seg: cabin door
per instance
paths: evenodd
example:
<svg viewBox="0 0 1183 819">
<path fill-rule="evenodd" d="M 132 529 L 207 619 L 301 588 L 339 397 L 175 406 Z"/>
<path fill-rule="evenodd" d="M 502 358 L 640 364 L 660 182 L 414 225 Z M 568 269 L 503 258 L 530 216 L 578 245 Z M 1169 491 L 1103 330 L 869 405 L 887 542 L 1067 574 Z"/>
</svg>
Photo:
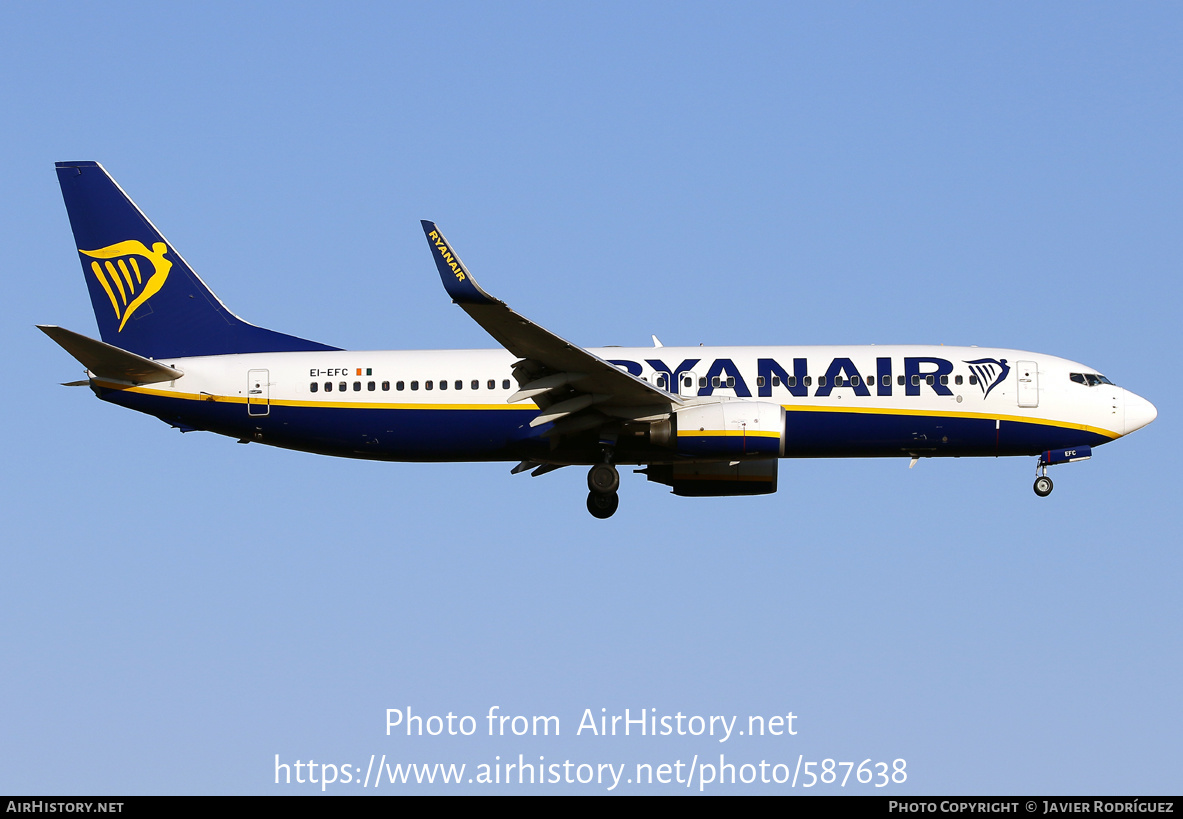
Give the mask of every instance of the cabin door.
<svg viewBox="0 0 1183 819">
<path fill-rule="evenodd" d="M 269 371 L 265 369 L 248 370 L 247 399 L 248 416 L 265 416 L 269 414 Z"/>
<path fill-rule="evenodd" d="M 1030 361 L 1017 361 L 1018 407 L 1034 408 L 1038 406 L 1038 371 L 1036 362 Z"/>
</svg>

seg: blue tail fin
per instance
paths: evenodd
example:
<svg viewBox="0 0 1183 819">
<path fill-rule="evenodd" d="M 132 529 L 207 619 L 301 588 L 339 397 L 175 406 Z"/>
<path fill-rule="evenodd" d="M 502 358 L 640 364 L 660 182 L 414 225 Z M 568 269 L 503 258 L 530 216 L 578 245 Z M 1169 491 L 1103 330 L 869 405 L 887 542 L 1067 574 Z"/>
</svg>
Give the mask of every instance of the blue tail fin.
<svg viewBox="0 0 1183 819">
<path fill-rule="evenodd" d="M 332 350 L 336 348 L 251 325 L 232 314 L 208 288 L 124 192 L 97 162 L 58 162 L 57 173 L 98 325 L 104 342 L 145 357 L 157 359 L 192 356 L 260 352 Z"/>
</svg>

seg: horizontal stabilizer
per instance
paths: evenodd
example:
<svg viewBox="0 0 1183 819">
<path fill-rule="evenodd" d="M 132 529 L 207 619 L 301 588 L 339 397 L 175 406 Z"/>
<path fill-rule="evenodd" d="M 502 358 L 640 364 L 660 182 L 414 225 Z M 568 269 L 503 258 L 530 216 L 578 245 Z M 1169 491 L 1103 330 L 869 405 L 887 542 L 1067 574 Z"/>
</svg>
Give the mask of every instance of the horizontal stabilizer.
<svg viewBox="0 0 1183 819">
<path fill-rule="evenodd" d="M 145 384 L 176 380 L 184 375 L 181 371 L 149 359 L 58 326 L 46 325 L 36 325 L 41 330 L 86 367 L 89 372 L 100 378 L 135 384 Z"/>
</svg>

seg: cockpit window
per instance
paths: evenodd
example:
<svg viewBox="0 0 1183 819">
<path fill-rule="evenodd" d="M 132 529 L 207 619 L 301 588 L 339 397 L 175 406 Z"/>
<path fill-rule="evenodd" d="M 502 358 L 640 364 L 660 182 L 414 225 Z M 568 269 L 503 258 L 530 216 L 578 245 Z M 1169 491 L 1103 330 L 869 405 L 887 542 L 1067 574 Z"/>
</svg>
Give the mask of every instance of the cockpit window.
<svg viewBox="0 0 1183 819">
<path fill-rule="evenodd" d="M 1104 384 L 1105 385 L 1116 386 L 1109 379 L 1102 375 L 1093 373 L 1070 373 L 1070 380 L 1076 383 L 1082 384 L 1091 387 Z"/>
</svg>

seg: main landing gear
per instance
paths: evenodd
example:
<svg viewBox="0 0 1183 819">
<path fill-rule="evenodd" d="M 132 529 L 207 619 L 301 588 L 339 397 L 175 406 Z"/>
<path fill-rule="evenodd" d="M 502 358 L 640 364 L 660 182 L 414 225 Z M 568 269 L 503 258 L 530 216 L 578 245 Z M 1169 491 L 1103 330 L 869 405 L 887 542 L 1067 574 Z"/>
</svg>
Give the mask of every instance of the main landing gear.
<svg viewBox="0 0 1183 819">
<path fill-rule="evenodd" d="M 589 472 L 588 479 L 589 494 L 587 500 L 587 509 L 595 518 L 606 519 L 612 516 L 617 510 L 619 503 L 619 498 L 617 492 L 620 482 L 619 473 L 611 463 L 601 463 L 593 466 Z"/>
</svg>

